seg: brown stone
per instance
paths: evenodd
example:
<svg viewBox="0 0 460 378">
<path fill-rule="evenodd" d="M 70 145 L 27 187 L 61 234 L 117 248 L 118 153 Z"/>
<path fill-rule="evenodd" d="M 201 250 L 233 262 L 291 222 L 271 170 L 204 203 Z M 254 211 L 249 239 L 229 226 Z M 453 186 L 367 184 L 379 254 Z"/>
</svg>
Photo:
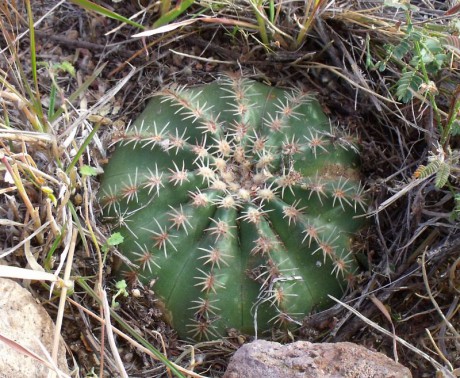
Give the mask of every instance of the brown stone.
<svg viewBox="0 0 460 378">
<path fill-rule="evenodd" d="M 54 323 L 46 311 L 32 296 L 29 292 L 13 280 L 0 278 L 0 334 L 37 354 L 45 360 L 47 360 L 39 345 L 39 341 L 50 354 L 53 345 Z M 50 370 L 40 362 L 7 345 L 0 340 L 0 378 L 20 377 L 25 378 L 46 378 Z M 66 352 L 64 343 L 61 339 L 58 358 L 58 366 L 62 372 L 68 374 L 69 372 L 66 360 Z"/>
<path fill-rule="evenodd" d="M 333 343 L 320 343 L 316 344 L 304 341 L 300 341 L 285 345 L 273 342 L 258 340 L 244 345 L 235 353 L 230 362 L 224 378 L 324 378 L 408 378 L 412 377 L 410 370 L 381 353 L 371 351 L 362 346 L 347 342 Z"/>
</svg>

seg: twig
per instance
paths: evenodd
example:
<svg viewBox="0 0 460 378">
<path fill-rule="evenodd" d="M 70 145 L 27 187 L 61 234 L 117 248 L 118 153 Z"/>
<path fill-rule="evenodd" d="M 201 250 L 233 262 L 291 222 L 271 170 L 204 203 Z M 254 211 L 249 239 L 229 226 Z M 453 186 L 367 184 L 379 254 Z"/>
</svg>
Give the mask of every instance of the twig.
<svg viewBox="0 0 460 378">
<path fill-rule="evenodd" d="M 70 137 L 63 141 L 64 137 L 68 136 L 75 128 L 79 127 L 82 122 L 87 119 L 88 115 L 93 114 L 97 114 L 100 108 L 108 102 L 115 97 L 115 96 L 128 81 L 129 81 L 136 71 L 134 67 L 130 72 L 111 89 L 100 98 L 95 105 L 88 109 L 82 112 L 79 116 L 67 129 L 60 133 L 58 138 L 60 144 L 66 148 L 72 143 L 74 137 Z M 57 119 L 54 123 L 59 123 L 61 119 Z"/>
<path fill-rule="evenodd" d="M 6 155 L 5 154 L 5 158 L 10 162 L 13 162 L 23 169 L 26 169 L 38 176 L 40 176 L 48 181 L 52 182 L 57 185 L 60 185 L 61 183 L 59 180 L 52 176 L 45 173 L 29 164 L 25 164 L 24 162 L 14 159 L 17 157 L 21 157 L 22 154 L 16 154 L 11 157 Z M 2 136 L 1 133 L 0 131 L 0 136 Z M 26 156 L 30 156 L 28 155 L 23 155 Z"/>
<path fill-rule="evenodd" d="M 55 366 L 51 363 L 27 347 L 21 345 L 14 340 L 9 338 L 5 336 L 0 333 L 0 342 L 1 342 L 18 352 L 23 354 L 38 361 L 44 365 L 49 369 L 55 372 Z M 58 371 L 59 376 L 63 378 L 70 378 L 69 376 L 63 373 Z M 45 354 L 46 350 L 41 349 Z M 42 347 L 41 343 L 39 342 L 39 346 Z"/>
<path fill-rule="evenodd" d="M 119 354 L 118 349 L 115 343 L 113 332 L 113 330 L 110 319 L 110 310 L 109 305 L 107 299 L 107 295 L 105 291 L 100 286 L 99 291 L 101 294 L 101 299 L 104 312 L 105 326 L 107 334 L 108 341 L 117 365 L 119 374 L 124 378 L 128 378 L 128 375 L 124 367 L 123 362 Z"/>
<path fill-rule="evenodd" d="M 138 349 L 142 352 L 148 355 L 154 359 L 160 361 L 158 357 L 149 350 L 117 328 L 112 326 L 113 332 L 120 336 L 128 342 L 134 347 Z M 96 320 L 101 323 L 102 326 L 105 325 L 105 320 L 100 317 L 81 305 L 70 298 L 68 298 L 69 303 L 70 303 L 81 309 L 84 312 Z M 199 374 L 193 372 L 182 367 L 171 361 L 169 362 L 178 370 L 182 372 L 195 378 L 207 378 Z"/>
<path fill-rule="evenodd" d="M 0 255 L 0 259 L 10 254 L 19 248 L 26 243 L 26 242 L 40 233 L 49 226 L 49 221 L 48 221 L 41 226 L 41 227 L 36 230 L 30 235 L 29 235 L 27 239 L 23 240 L 19 243 L 17 244 L 13 247 L 5 251 L 1 254 Z"/>
<path fill-rule="evenodd" d="M 18 168 L 16 163 L 10 165 L 5 155 L 1 155 L 0 159 L 13 179 L 18 191 L 18 192 L 31 216 L 34 223 L 35 230 L 41 229 L 41 222 L 39 213 L 38 208 L 34 208 L 32 203 L 29 198 L 26 191 L 21 179 Z M 44 240 L 43 234 L 40 232 L 35 233 L 37 240 L 39 244 L 43 244 Z"/>
<path fill-rule="evenodd" d="M 232 65 L 236 64 L 236 61 L 226 61 L 218 60 L 210 58 L 206 58 L 200 57 L 193 55 L 179 52 L 172 49 L 169 49 L 171 52 L 180 56 L 191 58 L 195 60 L 198 60 L 210 63 L 221 64 L 227 64 Z"/>
<path fill-rule="evenodd" d="M 426 333 L 427 333 L 428 337 L 432 344 L 439 356 L 446 364 L 452 371 L 453 369 L 453 367 L 449 360 L 447 359 L 437 345 L 428 329 L 425 329 Z"/>
<path fill-rule="evenodd" d="M 425 262 L 426 250 L 425 250 L 422 255 L 422 271 L 423 279 L 427 293 L 432 303 L 436 309 L 443 321 L 456 338 L 460 339 L 460 335 L 457 331 L 452 325 L 446 318 L 432 294 L 429 284 L 427 276 Z"/>
<path fill-rule="evenodd" d="M 50 15 L 59 7 L 64 3 L 66 2 L 66 0 L 62 0 L 57 3 L 46 13 L 39 19 L 34 23 L 34 28 L 36 29 L 39 24 L 46 18 Z M 12 43 L 14 44 L 17 42 L 27 34 L 31 31 L 27 28 L 26 30 L 16 37 Z M 4 54 L 8 49 L 11 46 L 6 46 L 4 49 L 0 50 L 0 54 Z"/>
<path fill-rule="evenodd" d="M 57 360 L 59 348 L 59 344 L 61 336 L 61 331 L 67 294 L 69 287 L 64 284 L 61 289 L 60 300 L 56 319 L 56 323 L 53 343 L 52 356 L 53 361 L 57 364 Z M 68 282 L 70 277 L 71 270 L 73 261 L 73 257 L 75 249 L 78 232 L 77 229 L 74 229 L 72 235 L 71 243 L 63 278 L 64 282 Z"/>
<path fill-rule="evenodd" d="M 422 357 L 430 362 L 433 366 L 444 374 L 448 378 L 455 378 L 453 374 L 431 357 L 427 354 L 416 347 L 412 345 L 405 340 L 394 334 L 394 338 L 400 343 L 409 349 Z M 393 338 L 393 335 L 388 331 L 376 323 L 368 319 L 352 307 L 342 302 L 336 298 L 331 295 L 328 295 L 331 299 L 338 303 L 353 313 L 366 323 L 389 337 Z"/>
</svg>

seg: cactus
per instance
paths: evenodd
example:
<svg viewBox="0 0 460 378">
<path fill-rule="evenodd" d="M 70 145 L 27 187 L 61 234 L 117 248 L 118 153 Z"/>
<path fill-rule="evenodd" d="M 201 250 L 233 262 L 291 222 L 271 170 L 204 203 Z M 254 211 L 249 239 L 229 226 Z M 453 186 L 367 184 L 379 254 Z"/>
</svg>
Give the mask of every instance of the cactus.
<svg viewBox="0 0 460 378">
<path fill-rule="evenodd" d="M 304 315 L 329 304 L 328 294 L 341 295 L 359 267 L 350 248 L 352 234 L 362 225 L 355 217 L 364 210 L 365 202 L 357 168 L 358 153 L 353 138 L 330 124 L 314 97 L 301 91 L 275 88 L 229 73 L 213 83 L 194 88 L 172 87 L 158 91 L 139 118 L 117 139 L 118 145 L 105 170 L 99 195 L 104 215 L 125 238 L 119 249 L 132 262 L 123 264 L 121 272 L 129 281 L 152 284 L 167 319 L 183 338 L 206 339 L 225 336 L 230 328 L 250 334 L 295 326 Z"/>
</svg>

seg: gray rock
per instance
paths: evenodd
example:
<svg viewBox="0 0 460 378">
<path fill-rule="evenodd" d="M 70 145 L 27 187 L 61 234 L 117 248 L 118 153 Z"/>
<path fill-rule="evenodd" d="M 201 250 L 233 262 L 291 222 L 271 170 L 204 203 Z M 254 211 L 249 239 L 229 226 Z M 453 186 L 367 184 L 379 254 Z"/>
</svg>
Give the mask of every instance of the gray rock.
<svg viewBox="0 0 460 378">
<path fill-rule="evenodd" d="M 316 344 L 304 341 L 300 341 L 285 345 L 273 342 L 259 340 L 242 346 L 231 359 L 224 378 L 319 378 L 408 378 L 412 377 L 411 372 L 405 367 L 395 362 L 383 354 L 371 351 L 361 346 L 349 342 L 331 343 L 320 343 Z"/>
<path fill-rule="evenodd" d="M 13 280 L 0 278 L 0 335 L 4 336 L 29 349 L 45 359 L 42 351 L 39 346 L 38 340 L 42 343 L 47 351 L 51 354 L 54 331 L 54 324 L 47 312 L 36 301 L 29 292 Z M 6 377 L 37 378 L 48 377 L 49 369 L 40 362 L 19 352 L 15 349 L 7 345 L 0 339 L 0 378 Z M 60 340 L 58 366 L 62 372 L 68 374 L 64 342 Z"/>
</svg>

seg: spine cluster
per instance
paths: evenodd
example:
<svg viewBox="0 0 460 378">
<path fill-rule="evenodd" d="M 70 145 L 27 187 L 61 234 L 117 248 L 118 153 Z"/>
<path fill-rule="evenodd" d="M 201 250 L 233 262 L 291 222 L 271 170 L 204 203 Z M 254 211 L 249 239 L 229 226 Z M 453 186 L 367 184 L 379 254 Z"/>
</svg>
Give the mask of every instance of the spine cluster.
<svg viewBox="0 0 460 378">
<path fill-rule="evenodd" d="M 213 83 L 195 88 L 178 87 L 163 89 L 156 94 L 140 117 L 125 133 L 117 138 L 118 146 L 105 170 L 100 197 L 105 216 L 125 238 L 120 250 L 133 262 L 121 270 L 132 283 L 155 281 L 153 286 L 171 323 L 182 337 L 200 339 L 224 336 L 230 327 L 245 333 L 263 332 L 271 328 L 287 328 L 313 309 L 324 307 L 328 303 L 327 294 L 340 295 L 356 271 L 357 265 L 350 247 L 350 237 L 362 224 L 353 218 L 364 211 L 365 202 L 356 167 L 357 153 L 354 138 L 330 124 L 312 95 L 299 91 L 274 88 L 231 74 Z"/>
</svg>

